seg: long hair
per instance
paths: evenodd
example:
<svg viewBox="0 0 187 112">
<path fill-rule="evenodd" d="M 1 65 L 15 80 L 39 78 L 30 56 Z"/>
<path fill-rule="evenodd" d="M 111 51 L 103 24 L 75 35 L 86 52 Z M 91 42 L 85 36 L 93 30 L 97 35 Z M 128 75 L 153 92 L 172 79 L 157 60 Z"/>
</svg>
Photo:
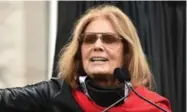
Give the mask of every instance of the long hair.
<svg viewBox="0 0 187 112">
<path fill-rule="evenodd" d="M 90 9 L 79 19 L 75 25 L 73 30 L 72 37 L 69 43 L 64 46 L 61 52 L 61 54 L 59 62 L 59 70 L 60 74 L 59 77 L 64 80 L 69 84 L 70 84 L 72 88 L 76 88 L 77 86 L 77 79 L 80 74 L 80 70 L 82 70 L 83 69 L 81 61 L 81 55 L 80 57 L 81 52 L 80 49 L 81 43 L 78 41 L 80 37 L 81 33 L 83 33 L 87 25 L 92 21 L 98 17 L 104 17 L 111 22 L 111 23 L 116 30 L 119 35 L 123 37 L 126 41 L 126 44 L 123 44 L 128 47 L 128 52 L 125 52 L 124 57 L 125 60 L 127 61 L 126 66 L 128 69 L 130 73 L 131 79 L 133 86 L 143 85 L 149 89 L 153 89 L 154 80 L 144 53 L 142 49 L 141 45 L 136 29 L 131 21 L 127 15 L 123 13 L 120 9 L 115 6 L 111 5 L 102 5 L 100 6 L 94 7 Z"/>
</svg>

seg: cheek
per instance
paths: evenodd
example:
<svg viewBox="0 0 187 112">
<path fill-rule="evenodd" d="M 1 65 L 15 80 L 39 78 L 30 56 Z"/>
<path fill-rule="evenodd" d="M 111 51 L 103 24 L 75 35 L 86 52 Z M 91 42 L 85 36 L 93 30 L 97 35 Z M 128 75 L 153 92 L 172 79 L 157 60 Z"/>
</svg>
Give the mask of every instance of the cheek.
<svg viewBox="0 0 187 112">
<path fill-rule="evenodd" d="M 121 65 L 123 65 L 124 61 L 124 52 L 122 48 L 118 48 L 120 49 L 117 49 L 112 53 L 114 61 L 118 66 Z"/>
</svg>

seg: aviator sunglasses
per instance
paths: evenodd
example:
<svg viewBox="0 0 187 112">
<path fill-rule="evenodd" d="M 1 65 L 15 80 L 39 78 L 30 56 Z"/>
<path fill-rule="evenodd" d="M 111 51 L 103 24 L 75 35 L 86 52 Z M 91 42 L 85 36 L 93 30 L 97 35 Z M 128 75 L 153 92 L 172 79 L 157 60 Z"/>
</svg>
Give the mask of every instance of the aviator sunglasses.
<svg viewBox="0 0 187 112">
<path fill-rule="evenodd" d="M 120 43 L 123 39 L 122 37 L 116 34 L 112 33 L 107 33 L 109 32 L 105 33 L 97 33 L 85 32 L 87 33 L 83 33 L 80 35 L 81 37 L 79 40 L 82 44 L 87 45 L 92 45 L 99 39 L 101 40 L 104 45 L 108 45 L 112 47 L 114 45 L 119 44 L 119 41 Z"/>
</svg>

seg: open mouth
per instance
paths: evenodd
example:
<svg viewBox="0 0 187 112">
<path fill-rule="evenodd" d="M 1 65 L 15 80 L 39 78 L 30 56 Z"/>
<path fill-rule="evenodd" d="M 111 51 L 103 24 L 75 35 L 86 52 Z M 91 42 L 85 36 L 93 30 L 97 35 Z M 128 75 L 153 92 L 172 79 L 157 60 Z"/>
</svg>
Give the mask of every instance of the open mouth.
<svg viewBox="0 0 187 112">
<path fill-rule="evenodd" d="M 100 62 L 104 62 L 109 60 L 107 58 L 99 57 L 92 57 L 90 60 L 90 61 L 95 62 L 99 61 Z"/>
</svg>

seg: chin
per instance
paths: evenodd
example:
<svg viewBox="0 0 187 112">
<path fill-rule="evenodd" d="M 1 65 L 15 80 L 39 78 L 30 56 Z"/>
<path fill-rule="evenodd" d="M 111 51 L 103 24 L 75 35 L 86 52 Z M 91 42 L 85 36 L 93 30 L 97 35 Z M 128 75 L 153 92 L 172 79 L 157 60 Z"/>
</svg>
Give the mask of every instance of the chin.
<svg viewBox="0 0 187 112">
<path fill-rule="evenodd" d="M 91 74 L 111 74 L 110 71 L 106 70 L 102 68 L 98 68 L 100 69 L 92 69 L 88 72 Z"/>
</svg>

